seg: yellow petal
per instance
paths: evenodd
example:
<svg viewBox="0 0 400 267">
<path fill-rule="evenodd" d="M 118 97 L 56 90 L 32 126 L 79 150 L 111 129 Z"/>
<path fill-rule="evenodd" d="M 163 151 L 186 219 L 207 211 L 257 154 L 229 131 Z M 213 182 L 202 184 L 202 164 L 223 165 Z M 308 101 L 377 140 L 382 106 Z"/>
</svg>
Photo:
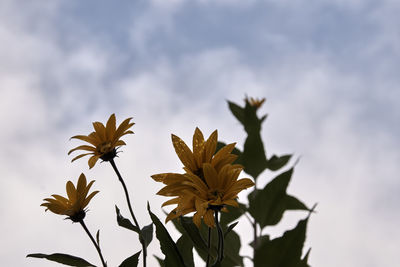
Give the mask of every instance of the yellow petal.
<svg viewBox="0 0 400 267">
<path fill-rule="evenodd" d="M 203 217 L 204 221 L 205 224 L 210 227 L 215 227 L 214 220 L 213 211 L 211 210 L 207 210 L 207 211 Z"/>
<path fill-rule="evenodd" d="M 90 169 L 93 168 L 100 156 L 99 155 L 96 155 L 92 156 L 90 159 L 89 157 L 88 164 Z"/>
<path fill-rule="evenodd" d="M 82 209 L 86 207 L 90 201 L 99 191 L 95 191 L 93 192 L 84 200 L 83 205 L 81 208 L 82 208 Z"/>
<path fill-rule="evenodd" d="M 86 145 L 82 145 L 77 147 L 73 149 L 71 149 L 68 153 L 69 156 L 73 151 L 80 150 L 95 151 L 96 151 L 96 148 L 91 146 Z"/>
<path fill-rule="evenodd" d="M 113 140 L 113 137 L 116 130 L 116 119 L 115 114 L 112 114 L 109 118 L 106 124 L 106 134 L 107 140 Z"/>
<path fill-rule="evenodd" d="M 206 181 L 209 188 L 212 189 L 216 189 L 218 185 L 218 174 L 214 168 L 208 163 L 204 163 L 203 166 L 204 177 Z"/>
<path fill-rule="evenodd" d="M 113 138 L 115 139 L 119 139 L 134 123 L 130 123 L 130 120 L 133 118 L 127 118 L 120 124 L 115 133 Z"/>
<path fill-rule="evenodd" d="M 86 178 L 84 174 L 82 173 L 79 178 L 77 185 L 77 191 L 79 195 L 83 193 L 86 188 L 87 184 Z"/>
<path fill-rule="evenodd" d="M 202 227 L 201 226 L 201 216 L 197 211 L 193 216 L 193 221 L 198 228 Z"/>
<path fill-rule="evenodd" d="M 93 126 L 95 130 L 95 131 L 99 137 L 102 141 L 106 141 L 107 140 L 106 137 L 106 130 L 104 125 L 100 122 L 93 122 Z"/>
<path fill-rule="evenodd" d="M 85 154 L 81 154 L 73 158 L 71 161 L 72 162 L 78 159 L 87 155 L 90 155 L 94 153 L 83 153 Z"/>
<path fill-rule="evenodd" d="M 172 142 L 175 149 L 176 153 L 183 164 L 186 167 L 192 170 L 196 170 L 196 166 L 193 154 L 186 144 L 178 137 L 172 134 L 171 136 L 172 138 Z"/>
<path fill-rule="evenodd" d="M 88 135 L 90 136 L 81 135 L 77 135 L 70 138 L 71 139 L 77 139 L 88 142 L 89 143 L 95 146 L 98 145 L 99 142 L 98 141 L 93 135 L 93 134 Z"/>
<path fill-rule="evenodd" d="M 200 168 L 203 160 L 202 157 L 202 153 L 204 146 L 204 137 L 201 131 L 196 127 L 193 137 L 193 154 L 196 162 L 197 168 Z"/>
<path fill-rule="evenodd" d="M 66 190 L 68 197 L 71 202 L 75 202 L 76 200 L 76 191 L 75 187 L 71 181 L 68 181 L 66 185 Z"/>
<path fill-rule="evenodd" d="M 217 142 L 218 134 L 216 129 L 210 136 L 207 140 L 205 144 L 204 157 L 204 162 L 207 163 L 211 162 L 211 159 L 215 152 L 217 146 Z"/>
<path fill-rule="evenodd" d="M 171 199 L 167 201 L 162 204 L 162 207 L 169 205 L 177 204 L 179 203 L 180 197 L 176 197 L 176 198 Z"/>
</svg>

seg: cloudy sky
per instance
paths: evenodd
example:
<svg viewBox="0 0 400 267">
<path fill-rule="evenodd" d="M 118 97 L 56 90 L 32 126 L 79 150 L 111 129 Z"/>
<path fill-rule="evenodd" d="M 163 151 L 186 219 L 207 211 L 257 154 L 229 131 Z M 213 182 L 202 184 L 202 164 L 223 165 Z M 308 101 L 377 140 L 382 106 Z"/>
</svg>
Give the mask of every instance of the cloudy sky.
<svg viewBox="0 0 400 267">
<path fill-rule="evenodd" d="M 309 263 L 313 266 L 333 267 L 342 266 L 354 267 L 395 266 L 398 262 L 400 235 L 399 225 L 400 167 L 400 104 L 400 74 L 400 2 L 396 0 L 307 0 L 150 0 L 124 1 L 0 0 L 0 141 L 0 191 L 1 232 L 0 255 L 3 266 L 56 266 L 44 260 L 25 258 L 26 254 L 62 252 L 84 257 L 95 264 L 99 262 L 96 252 L 81 227 L 45 211 L 40 205 L 43 198 L 55 193 L 64 194 L 66 181 L 70 179 L 75 182 L 81 172 L 96 180 L 94 188 L 101 191 L 92 201 L 86 223 L 93 233 L 100 228 L 102 247 L 110 266 L 117 266 L 122 260 L 140 249 L 135 235 L 116 226 L 114 208 L 116 203 L 126 215 L 127 211 L 119 184 L 108 163 L 101 163 L 89 171 L 85 158 L 71 164 L 67 151 L 80 143 L 68 140 L 73 135 L 90 133 L 92 121 L 106 121 L 110 114 L 116 113 L 118 122 L 133 116 L 135 135 L 125 137 L 127 144 L 117 162 L 132 194 L 133 206 L 142 225 L 150 222 L 145 207 L 147 199 L 157 215 L 164 216 L 159 208 L 164 199 L 154 195 L 161 187 L 149 178 L 151 174 L 168 171 L 180 171 L 180 165 L 170 141 L 170 134 L 174 133 L 190 143 L 196 125 L 208 136 L 216 128 L 222 141 L 243 143 L 245 133 L 227 109 L 226 100 L 242 103 L 244 96 L 267 97 L 267 102 L 259 112 L 270 114 L 262 132 L 268 155 L 292 153 L 301 158 L 288 191 L 310 206 L 318 201 L 318 213 L 313 215 L 309 224 L 306 247 L 312 247 Z M 304 213 L 288 213 L 280 226 L 264 231 L 275 236 L 294 226 Z M 260 178 L 260 185 L 267 183 L 275 174 L 266 171 Z M 249 231 L 248 221 L 242 220 L 238 227 L 239 231 Z M 161 255 L 156 242 L 152 243 L 149 254 Z M 251 253 L 246 246 L 249 240 L 243 236 L 243 255 Z M 150 266 L 156 266 L 155 261 L 150 258 Z"/>
</svg>

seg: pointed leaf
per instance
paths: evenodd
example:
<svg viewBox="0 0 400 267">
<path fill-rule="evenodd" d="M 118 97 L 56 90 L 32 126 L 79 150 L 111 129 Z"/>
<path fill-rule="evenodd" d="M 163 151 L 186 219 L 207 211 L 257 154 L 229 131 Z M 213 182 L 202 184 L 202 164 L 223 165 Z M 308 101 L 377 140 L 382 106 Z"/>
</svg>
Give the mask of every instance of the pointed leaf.
<svg viewBox="0 0 400 267">
<path fill-rule="evenodd" d="M 244 109 L 236 104 L 232 102 L 228 101 L 228 106 L 234 116 L 244 125 L 245 122 Z"/>
<path fill-rule="evenodd" d="M 98 230 L 96 234 L 96 241 L 98 246 L 100 246 L 100 241 L 99 237 L 100 233 L 100 230 Z"/>
<path fill-rule="evenodd" d="M 304 204 L 295 198 L 286 194 L 286 190 L 291 178 L 293 172 L 293 168 L 276 177 L 261 190 L 254 190 L 249 196 L 249 212 L 260 226 L 263 228 L 268 225 L 276 225 L 281 219 L 285 211 L 293 209 L 302 210 L 308 210 Z"/>
<path fill-rule="evenodd" d="M 279 169 L 283 167 L 288 163 L 292 156 L 293 155 L 285 155 L 278 157 L 275 155 L 274 155 L 268 160 L 267 167 L 267 168 L 273 171 L 279 170 Z"/>
<path fill-rule="evenodd" d="M 144 240 L 146 247 L 150 244 L 153 238 L 153 223 L 152 223 L 148 225 L 143 227 L 141 231 L 141 238 Z"/>
<path fill-rule="evenodd" d="M 182 256 L 186 266 L 189 267 L 194 267 L 193 252 L 193 243 L 190 238 L 186 235 L 182 235 L 178 240 L 177 242 L 177 246 Z"/>
<path fill-rule="evenodd" d="M 123 261 L 119 266 L 120 267 L 137 267 L 139 259 L 139 254 L 140 256 L 141 251 L 138 252 L 132 256 L 131 256 Z"/>
<path fill-rule="evenodd" d="M 158 262 L 160 266 L 161 267 L 165 267 L 165 263 L 163 259 L 159 258 L 159 257 L 154 255 L 154 256 Z"/>
<path fill-rule="evenodd" d="M 153 222 L 156 227 L 156 236 L 160 243 L 161 250 L 166 257 L 164 261 L 166 267 L 184 267 L 185 265 L 182 257 L 175 243 L 171 237 L 167 230 L 164 226 L 160 221 L 156 215 L 151 212 L 149 204 L 148 205 L 148 211 Z"/>
<path fill-rule="evenodd" d="M 30 254 L 25 257 L 42 258 L 52 261 L 71 266 L 82 267 L 92 266 L 96 266 L 92 264 L 81 258 L 67 254 L 57 253 L 46 255 L 48 254 L 35 253 L 37 254 Z"/>
<path fill-rule="evenodd" d="M 224 234 L 224 239 L 228 234 L 229 232 L 233 230 L 233 228 L 239 223 L 237 222 L 236 222 L 232 224 L 228 226 L 228 227 Z"/>
<path fill-rule="evenodd" d="M 294 229 L 285 232 L 281 237 L 271 240 L 264 240 L 256 250 L 254 260 L 255 266 L 264 266 L 285 267 L 289 267 L 298 266 L 301 262 L 301 258 L 304 241 L 305 241 L 308 218 L 300 221 Z"/>
<path fill-rule="evenodd" d="M 241 159 L 244 167 L 244 171 L 252 176 L 256 179 L 266 168 L 268 163 L 266 157 L 263 143 L 261 137 L 260 132 L 251 132 L 246 139 Z"/>
<path fill-rule="evenodd" d="M 133 225 L 129 219 L 123 217 L 120 213 L 119 207 L 115 206 L 116 210 L 117 218 L 118 225 L 125 228 L 136 232 L 140 234 L 140 229 L 134 225 Z"/>
<path fill-rule="evenodd" d="M 202 252 L 207 253 L 208 250 L 206 242 L 202 237 L 197 227 L 193 222 L 192 218 L 182 216 L 182 217 L 179 218 L 180 223 L 182 226 L 185 232 L 192 241 L 197 250 L 201 250 Z"/>
</svg>

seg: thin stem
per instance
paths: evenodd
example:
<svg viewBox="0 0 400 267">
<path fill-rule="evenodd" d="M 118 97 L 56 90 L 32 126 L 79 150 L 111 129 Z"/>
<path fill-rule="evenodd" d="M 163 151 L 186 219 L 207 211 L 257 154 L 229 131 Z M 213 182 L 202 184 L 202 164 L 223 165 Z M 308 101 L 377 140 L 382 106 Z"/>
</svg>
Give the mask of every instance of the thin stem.
<svg viewBox="0 0 400 267">
<path fill-rule="evenodd" d="M 253 245 L 253 261 L 254 267 L 255 267 L 255 261 L 254 263 L 256 249 L 258 245 L 257 227 L 257 223 L 255 219 L 253 223 L 253 228 L 254 232 L 252 233 L 254 234 L 253 237 L 254 238 Z"/>
<path fill-rule="evenodd" d="M 222 230 L 220 225 L 218 216 L 219 214 L 218 210 L 215 210 L 215 221 L 218 233 L 218 247 L 217 252 L 218 250 L 218 255 L 217 262 L 221 262 L 223 258 L 224 246 L 224 238 Z"/>
<path fill-rule="evenodd" d="M 100 257 L 103 267 L 105 267 L 107 266 L 101 252 L 101 250 L 99 246 L 96 242 L 95 240 L 86 226 L 83 220 L 83 219 L 79 221 L 79 222 L 84 229 L 85 231 L 88 235 L 95 247 Z"/>
<path fill-rule="evenodd" d="M 129 210 L 133 220 L 136 227 L 141 230 L 141 229 L 137 220 L 133 212 L 127 187 L 114 161 L 114 159 L 110 159 L 109 161 L 118 177 L 118 178 L 121 183 L 123 187 L 127 202 Z M 146 246 L 143 239 L 142 238 L 140 234 L 139 236 L 139 240 L 142 245 L 143 257 L 143 267 L 146 267 L 146 261 L 147 251 Z"/>
<path fill-rule="evenodd" d="M 209 267 L 210 257 L 211 240 L 211 232 L 212 228 L 210 227 L 208 227 L 208 241 L 207 245 L 208 251 L 206 265 L 206 267 Z"/>
</svg>

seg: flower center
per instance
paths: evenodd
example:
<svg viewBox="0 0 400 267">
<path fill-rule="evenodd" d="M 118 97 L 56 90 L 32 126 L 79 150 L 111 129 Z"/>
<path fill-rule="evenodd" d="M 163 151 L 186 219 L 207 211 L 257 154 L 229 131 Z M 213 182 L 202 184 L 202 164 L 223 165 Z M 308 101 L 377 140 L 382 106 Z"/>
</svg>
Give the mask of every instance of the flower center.
<svg viewBox="0 0 400 267">
<path fill-rule="evenodd" d="M 102 154 L 105 154 L 111 151 L 112 148 L 111 143 L 112 142 L 105 142 L 98 147 L 98 151 Z"/>
</svg>

